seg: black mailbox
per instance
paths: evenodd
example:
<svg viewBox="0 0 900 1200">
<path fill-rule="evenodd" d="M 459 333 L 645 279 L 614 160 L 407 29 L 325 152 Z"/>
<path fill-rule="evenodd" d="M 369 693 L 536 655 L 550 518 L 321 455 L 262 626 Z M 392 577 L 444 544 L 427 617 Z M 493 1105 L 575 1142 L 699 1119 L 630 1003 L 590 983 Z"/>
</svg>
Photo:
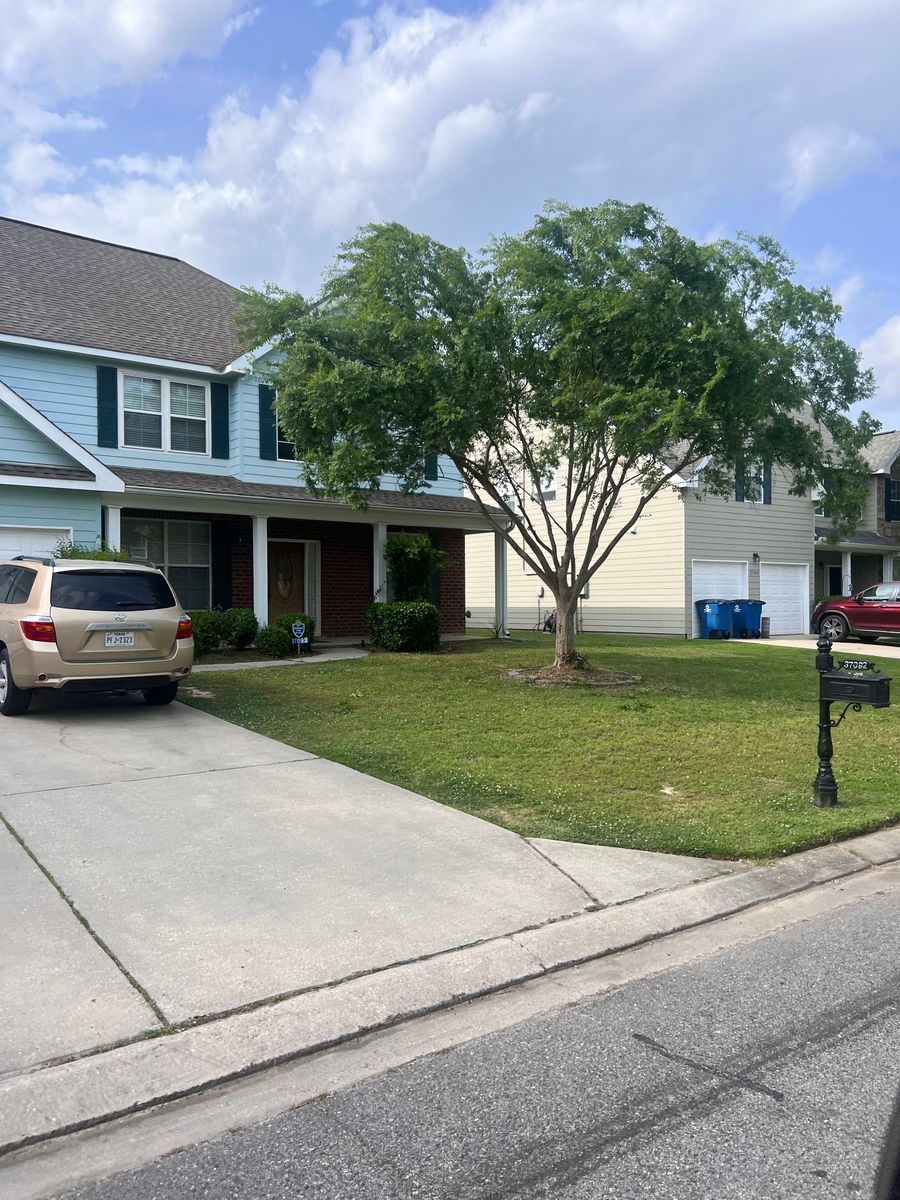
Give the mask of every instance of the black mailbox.
<svg viewBox="0 0 900 1200">
<path fill-rule="evenodd" d="M 820 697 L 821 701 L 862 704 L 878 708 L 890 707 L 890 677 L 878 674 L 859 675 L 849 674 L 839 671 L 823 672 L 820 677 Z"/>
</svg>

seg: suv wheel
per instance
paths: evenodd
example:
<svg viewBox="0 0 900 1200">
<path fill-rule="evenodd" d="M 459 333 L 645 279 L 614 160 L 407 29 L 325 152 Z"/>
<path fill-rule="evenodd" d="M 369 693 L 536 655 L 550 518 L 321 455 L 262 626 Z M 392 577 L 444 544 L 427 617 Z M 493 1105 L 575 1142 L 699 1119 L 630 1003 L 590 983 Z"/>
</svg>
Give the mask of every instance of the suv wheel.
<svg viewBox="0 0 900 1200">
<path fill-rule="evenodd" d="M 153 706 L 159 706 L 166 705 L 174 701 L 177 696 L 178 686 L 178 682 L 171 682 L 166 684 L 144 690 L 142 694 L 147 704 Z"/>
<path fill-rule="evenodd" d="M 823 617 L 819 623 L 819 633 L 833 641 L 842 641 L 848 636 L 849 630 L 848 622 L 841 614 L 831 613 Z"/>
<path fill-rule="evenodd" d="M 32 691 L 18 688 L 13 678 L 8 651 L 4 648 L 0 653 L 0 714 L 7 716 L 15 716 L 24 714 L 28 710 L 32 697 Z"/>
</svg>

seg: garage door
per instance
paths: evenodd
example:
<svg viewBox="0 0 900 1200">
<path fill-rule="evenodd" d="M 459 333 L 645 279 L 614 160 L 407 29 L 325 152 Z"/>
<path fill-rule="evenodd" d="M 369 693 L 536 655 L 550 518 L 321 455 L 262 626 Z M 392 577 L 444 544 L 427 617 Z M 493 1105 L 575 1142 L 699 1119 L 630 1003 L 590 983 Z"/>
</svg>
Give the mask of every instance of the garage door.
<svg viewBox="0 0 900 1200">
<path fill-rule="evenodd" d="M 45 528 L 6 526 L 0 525 L 0 559 L 9 558 L 22 554 L 40 556 L 49 554 L 60 539 L 70 539 L 71 531 L 67 528 Z"/>
<path fill-rule="evenodd" d="M 694 601 L 698 599 L 711 598 L 729 599 L 746 597 L 748 586 L 748 565 L 746 561 L 694 560 L 692 564 L 692 609 L 693 637 L 699 636 L 699 627 Z"/>
<path fill-rule="evenodd" d="M 804 564 L 788 564 L 760 563 L 760 598 L 765 601 L 764 616 L 769 618 L 771 635 L 805 634 L 809 632 L 809 616 L 808 567 Z"/>
</svg>

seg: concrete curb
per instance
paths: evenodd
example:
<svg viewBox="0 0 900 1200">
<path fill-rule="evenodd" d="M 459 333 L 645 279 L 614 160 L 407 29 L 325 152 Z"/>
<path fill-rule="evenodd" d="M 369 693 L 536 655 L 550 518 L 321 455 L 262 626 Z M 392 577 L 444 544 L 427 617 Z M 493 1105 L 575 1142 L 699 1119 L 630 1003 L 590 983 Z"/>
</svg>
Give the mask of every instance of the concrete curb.
<svg viewBox="0 0 900 1200">
<path fill-rule="evenodd" d="M 38 1068 L 0 1081 L 0 1153 L 5 1153 L 213 1088 L 260 1070 L 312 1054 L 393 1025 L 696 926 L 900 859 L 900 826 L 793 856 L 770 867 L 760 867 L 565 919 L 479 944 L 396 966 L 177 1031 L 123 1045 L 60 1064 Z"/>
</svg>

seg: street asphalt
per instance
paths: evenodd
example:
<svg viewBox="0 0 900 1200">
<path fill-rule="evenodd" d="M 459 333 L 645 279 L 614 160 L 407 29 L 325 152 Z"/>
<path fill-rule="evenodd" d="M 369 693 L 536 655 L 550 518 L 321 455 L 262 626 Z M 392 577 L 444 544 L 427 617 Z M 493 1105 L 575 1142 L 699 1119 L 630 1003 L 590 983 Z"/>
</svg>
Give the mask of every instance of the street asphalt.
<svg viewBox="0 0 900 1200">
<path fill-rule="evenodd" d="M 883 1130 L 900 1077 L 900 896 L 896 891 L 855 903 L 756 941 L 553 1011 L 409 1065 L 257 1125 L 171 1155 L 152 1165 L 66 1195 L 75 1200 L 282 1200 L 316 1196 L 316 1200 L 500 1200 L 552 1196 L 556 1200 L 693 1200 L 833 1200 L 870 1196 Z"/>
</svg>

